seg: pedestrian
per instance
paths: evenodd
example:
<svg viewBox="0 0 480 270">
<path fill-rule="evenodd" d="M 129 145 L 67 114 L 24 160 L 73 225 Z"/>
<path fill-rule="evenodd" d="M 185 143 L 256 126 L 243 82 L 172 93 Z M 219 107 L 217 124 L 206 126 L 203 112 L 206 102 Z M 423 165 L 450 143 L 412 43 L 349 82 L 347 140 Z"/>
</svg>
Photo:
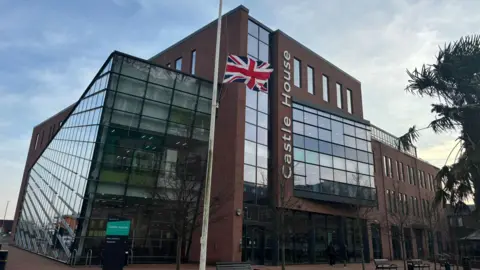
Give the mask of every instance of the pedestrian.
<svg viewBox="0 0 480 270">
<path fill-rule="evenodd" d="M 332 242 L 330 242 L 327 248 L 327 254 L 329 258 L 329 263 L 332 267 L 333 266 L 336 264 L 336 252 L 335 247 Z"/>
</svg>

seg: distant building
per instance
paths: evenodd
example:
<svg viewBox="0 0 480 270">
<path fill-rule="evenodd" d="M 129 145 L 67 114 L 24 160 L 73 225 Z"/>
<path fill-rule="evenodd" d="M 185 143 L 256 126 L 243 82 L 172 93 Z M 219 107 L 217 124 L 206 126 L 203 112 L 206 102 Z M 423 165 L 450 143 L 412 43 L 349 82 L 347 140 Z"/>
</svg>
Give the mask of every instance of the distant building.
<svg viewBox="0 0 480 270">
<path fill-rule="evenodd" d="M 216 128 L 212 193 L 232 193 L 232 199 L 223 203 L 226 217 L 209 226 L 208 261 L 247 261 L 257 264 L 278 264 L 280 260 L 279 246 L 274 231 L 276 225 L 271 213 L 272 205 L 278 207 L 280 198 L 280 182 L 286 182 L 284 194 L 299 203 L 289 206 L 292 214 L 289 218 L 286 257 L 287 264 L 304 264 L 327 262 L 326 249 L 329 242 L 336 244 L 342 257 L 346 255 L 350 262 L 360 262 L 362 258 L 400 258 L 402 253 L 397 224 L 388 217 L 402 211 L 413 220 L 405 230 L 408 257 L 428 258 L 444 249 L 448 235 L 443 229 L 430 230 L 424 221 L 437 186 L 433 180 L 438 168 L 418 158 L 415 148 L 399 152 L 396 137 L 369 122 L 363 115 L 361 82 L 278 29 L 272 30 L 249 15 L 249 10 L 241 6 L 225 14 L 220 57 L 220 78 L 222 77 L 227 54 L 246 55 L 272 64 L 274 72 L 268 85 L 269 93 L 251 91 L 239 83 L 222 86 Z M 203 182 L 206 162 L 210 118 L 216 25 L 214 21 L 146 61 L 116 51 L 110 56 L 77 102 L 34 129 L 15 219 L 15 243 L 20 247 L 66 262 L 73 254 L 82 259 L 92 250 L 96 264 L 104 240 L 107 216 L 112 214 L 125 216 L 132 220 L 130 239 L 135 264 L 175 261 L 175 234 L 168 220 L 168 202 L 158 200 L 151 194 L 160 188 L 159 181 L 169 173 L 178 173 L 179 164 L 191 162 L 192 181 Z M 183 242 L 184 257 L 191 261 L 199 261 L 199 230 L 195 230 Z M 362 220 L 360 228 L 356 226 L 351 204 L 374 207 L 374 219 Z M 359 250 L 363 234 L 364 254 Z"/>
<path fill-rule="evenodd" d="M 14 221 L 12 220 L 1 220 L 0 218 L 0 232 L 3 232 L 8 233 L 12 232 L 12 229 Z"/>
</svg>

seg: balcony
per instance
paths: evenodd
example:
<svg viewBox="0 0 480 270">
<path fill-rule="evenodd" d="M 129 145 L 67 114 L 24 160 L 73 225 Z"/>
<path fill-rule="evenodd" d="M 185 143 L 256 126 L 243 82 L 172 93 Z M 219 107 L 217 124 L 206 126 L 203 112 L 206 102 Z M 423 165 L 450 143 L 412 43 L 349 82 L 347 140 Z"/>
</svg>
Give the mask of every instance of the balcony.
<svg viewBox="0 0 480 270">
<path fill-rule="evenodd" d="M 389 146 L 393 148 L 398 149 L 398 137 L 395 136 L 373 125 L 371 125 L 372 131 L 371 129 L 371 134 L 372 138 Z M 401 153 L 402 152 L 413 157 L 417 158 L 417 152 L 416 147 L 412 146 L 407 150 L 401 150 Z"/>
</svg>

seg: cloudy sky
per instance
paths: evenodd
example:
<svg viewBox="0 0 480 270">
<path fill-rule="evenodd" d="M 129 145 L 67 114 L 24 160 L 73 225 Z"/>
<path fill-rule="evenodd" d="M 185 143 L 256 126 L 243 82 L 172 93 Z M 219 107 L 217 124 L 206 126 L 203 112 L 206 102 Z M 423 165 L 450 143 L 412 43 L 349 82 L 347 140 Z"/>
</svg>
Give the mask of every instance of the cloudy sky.
<svg viewBox="0 0 480 270">
<path fill-rule="evenodd" d="M 218 0 L 85 0 L 81 1 L 43 0 L 0 0 L 0 208 L 1 219 L 7 200 L 11 201 L 7 217 L 13 217 L 32 129 L 38 123 L 74 102 L 78 98 L 102 63 L 114 49 L 144 58 L 148 58 L 216 18 Z M 280 29 L 360 80 L 362 84 L 365 118 L 393 134 L 400 135 L 411 125 L 425 126 L 432 117 L 429 106 L 432 100 L 418 98 L 403 92 L 408 79 L 405 70 L 417 67 L 424 63 L 433 63 L 438 46 L 478 30 L 480 23 L 480 1 L 376 0 L 361 1 L 349 0 L 250 0 L 224 0 L 224 12 L 242 4 L 249 8 L 251 15 L 273 29 Z M 424 132 L 418 144 L 420 157 L 441 167 L 454 143 L 452 134 L 440 135 Z"/>
</svg>

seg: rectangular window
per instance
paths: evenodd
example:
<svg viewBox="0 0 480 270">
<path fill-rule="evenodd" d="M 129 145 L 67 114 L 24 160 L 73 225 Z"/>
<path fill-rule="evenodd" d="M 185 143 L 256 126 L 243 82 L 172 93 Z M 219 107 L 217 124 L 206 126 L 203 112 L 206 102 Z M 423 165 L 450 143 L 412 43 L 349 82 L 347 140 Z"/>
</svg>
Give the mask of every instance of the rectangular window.
<svg viewBox="0 0 480 270">
<path fill-rule="evenodd" d="M 342 95 L 342 85 L 338 83 L 336 83 L 336 93 L 337 103 L 337 107 L 341 109 L 343 104 Z"/>
<path fill-rule="evenodd" d="M 175 69 L 181 71 L 182 69 L 182 58 L 178 58 L 175 62 Z"/>
<path fill-rule="evenodd" d="M 36 150 L 38 146 L 39 140 L 39 135 L 37 132 L 36 138 L 34 150 Z"/>
<path fill-rule="evenodd" d="M 301 72 L 300 68 L 301 64 L 301 61 L 295 58 L 294 59 L 294 85 L 297 87 L 301 87 Z"/>
<path fill-rule="evenodd" d="M 191 74 L 194 75 L 195 75 L 196 58 L 196 50 L 193 50 L 191 54 Z"/>
<path fill-rule="evenodd" d="M 383 163 L 384 175 L 387 176 L 388 176 L 387 161 L 387 157 L 385 156 L 383 156 Z"/>
<path fill-rule="evenodd" d="M 347 88 L 347 109 L 348 113 L 352 114 L 353 113 L 352 102 L 352 92 L 351 90 Z"/>
<path fill-rule="evenodd" d="M 391 201 L 390 195 L 390 191 L 388 190 L 386 190 L 387 202 L 387 210 L 390 211 L 392 210 Z"/>
<path fill-rule="evenodd" d="M 395 169 L 397 178 L 400 179 L 399 172 L 399 167 L 398 169 L 399 164 L 398 166 L 398 161 L 395 160 L 394 162 L 395 164 Z"/>
<path fill-rule="evenodd" d="M 329 81 L 328 77 L 325 75 L 323 75 L 322 78 L 323 96 L 323 100 L 327 102 L 329 101 L 329 86 L 328 88 Z"/>
<path fill-rule="evenodd" d="M 388 172 L 389 174 L 387 175 L 391 178 L 393 178 L 393 173 L 392 162 L 391 158 L 388 158 Z"/>
<path fill-rule="evenodd" d="M 401 162 L 399 162 L 399 167 L 400 165 L 399 169 L 400 175 L 400 179 L 401 181 L 405 181 L 404 174 L 404 170 L 403 163 Z"/>
<path fill-rule="evenodd" d="M 308 89 L 308 93 L 313 94 L 314 94 L 314 69 L 309 66 L 307 66 L 307 71 Z"/>
</svg>

